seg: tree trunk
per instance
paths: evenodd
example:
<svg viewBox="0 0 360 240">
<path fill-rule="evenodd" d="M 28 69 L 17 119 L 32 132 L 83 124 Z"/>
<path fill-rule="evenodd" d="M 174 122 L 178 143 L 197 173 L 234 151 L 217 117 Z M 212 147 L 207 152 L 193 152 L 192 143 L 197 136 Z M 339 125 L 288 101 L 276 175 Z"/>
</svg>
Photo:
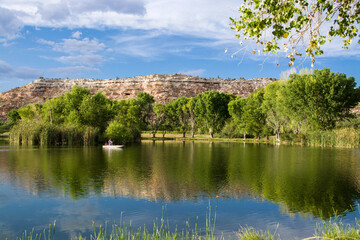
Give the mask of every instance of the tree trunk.
<svg viewBox="0 0 360 240">
<path fill-rule="evenodd" d="M 213 132 L 210 133 L 211 138 L 213 138 Z"/>
<path fill-rule="evenodd" d="M 183 138 L 185 138 L 186 133 L 184 131 L 183 134 Z"/>
<path fill-rule="evenodd" d="M 243 140 L 246 140 L 246 135 L 247 135 L 245 131 L 244 134 Z"/>
<path fill-rule="evenodd" d="M 153 133 L 153 138 L 155 138 L 156 133 Z"/>
<path fill-rule="evenodd" d="M 196 132 L 192 131 L 192 138 L 194 138 L 195 133 Z"/>
<path fill-rule="evenodd" d="M 162 137 L 165 138 L 165 136 L 166 132 L 163 132 Z"/>
<path fill-rule="evenodd" d="M 49 108 L 50 114 L 50 123 L 52 126 L 53 121 L 52 116 L 52 111 L 51 107 Z"/>
</svg>

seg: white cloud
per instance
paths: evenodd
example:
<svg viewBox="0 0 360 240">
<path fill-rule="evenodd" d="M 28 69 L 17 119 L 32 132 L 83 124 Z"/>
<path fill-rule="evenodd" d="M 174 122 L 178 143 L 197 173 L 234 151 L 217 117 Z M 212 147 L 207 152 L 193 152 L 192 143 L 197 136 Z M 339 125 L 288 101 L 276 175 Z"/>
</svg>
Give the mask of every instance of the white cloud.
<svg viewBox="0 0 360 240">
<path fill-rule="evenodd" d="M 131 33 L 118 35 L 111 38 L 116 43 L 112 49 L 115 53 L 126 55 L 134 57 L 139 57 L 147 59 L 156 59 L 161 57 L 162 55 L 169 54 L 179 55 L 191 52 L 194 40 L 184 39 L 186 38 L 179 39 L 179 36 L 165 33 L 161 31 L 132 31 Z"/>
<path fill-rule="evenodd" d="M 349 48 L 350 49 L 346 49 L 342 48 L 343 43 L 342 39 L 338 38 L 334 38 L 331 43 L 327 43 L 321 48 L 324 50 L 324 54 L 320 57 L 334 57 L 343 56 L 355 58 L 359 59 L 360 57 L 360 45 L 356 44 L 356 39 L 354 42 Z"/>
<path fill-rule="evenodd" d="M 79 1 L 70 1 L 69 4 L 71 8 L 80 13 L 83 12 L 92 12 L 96 11 L 105 12 L 115 12 L 120 13 L 140 15 L 144 15 L 146 11 L 143 0 L 105 0 L 101 1 L 95 0 L 81 0 Z"/>
<path fill-rule="evenodd" d="M 101 64 L 103 61 L 103 57 L 100 55 L 93 54 L 90 54 L 86 55 L 80 55 L 62 56 L 55 59 L 56 60 L 65 64 L 74 65 L 83 65 L 92 66 Z"/>
<path fill-rule="evenodd" d="M 72 37 L 78 39 L 81 37 L 82 32 L 78 31 L 72 33 Z"/>
<path fill-rule="evenodd" d="M 23 26 L 23 22 L 16 16 L 15 12 L 4 8 L 0 7 L 0 40 L 1 42 L 5 42 L 6 40 L 10 40 L 15 38 L 19 36 L 19 32 Z"/>
<path fill-rule="evenodd" d="M 195 69 L 195 70 L 179 71 L 179 73 L 192 76 L 200 76 L 206 72 L 206 70 L 202 69 Z"/>
<path fill-rule="evenodd" d="M 38 43 L 51 46 L 53 51 L 61 52 L 69 55 L 52 58 L 48 58 L 53 59 L 59 62 L 70 65 L 81 65 L 92 66 L 101 64 L 104 60 L 103 56 L 99 54 L 94 54 L 105 51 L 105 44 L 101 43 L 96 39 L 83 38 L 85 39 L 64 39 L 60 42 L 56 42 L 50 41 L 44 39 L 40 39 L 37 41 Z M 71 35 L 80 36 L 81 32 L 76 32 Z"/>
<path fill-rule="evenodd" d="M 61 52 L 70 53 L 79 53 L 77 52 L 83 53 L 87 53 L 91 52 L 91 53 L 100 51 L 104 49 L 105 48 L 105 44 L 101 43 L 99 43 L 97 39 L 93 39 L 91 40 L 87 38 L 85 38 L 81 40 L 73 39 L 63 39 L 63 41 L 59 43 L 55 44 L 53 50 Z"/>
<path fill-rule="evenodd" d="M 225 0 L 221 1 L 213 0 L 174 0 L 170 1 L 166 0 L 108 0 L 104 1 L 92 0 L 70 0 L 66 1 L 54 0 L 45 1 L 33 0 L 3 0 L 0 4 L 10 10 L 22 12 L 21 20 L 27 25 L 34 26 L 76 28 L 86 27 L 87 28 L 127 28 L 145 30 L 161 30 L 172 33 L 179 34 L 187 34 L 204 37 L 215 38 L 222 38 L 234 35 L 229 30 L 229 21 L 228 17 L 233 16 L 240 5 L 239 0 Z"/>
<path fill-rule="evenodd" d="M 163 36 L 169 35 L 186 36 L 204 39 L 207 42 L 194 42 L 192 46 L 196 46 L 213 48 L 230 47 L 236 43 L 235 34 L 229 27 L 229 17 L 238 17 L 238 9 L 242 2 L 238 0 L 157 0 L 106 0 L 102 1 L 94 0 L 69 0 L 65 1 L 57 0 L 1 0 L 0 7 L 6 8 L 7 13 L 12 15 L 8 17 L 0 17 L 4 19 L 2 24 L 7 23 L 7 19 L 14 19 L 14 24 L 9 27 L 13 31 L 3 31 L 3 33 L 13 32 L 12 38 L 22 25 L 73 29 L 78 28 L 103 29 L 121 29 L 154 32 Z M 132 48 L 119 46 L 119 50 L 125 54 L 148 58 L 169 52 L 167 50 L 163 51 L 159 46 L 144 41 L 136 40 Z M 105 48 L 100 46 L 96 39 L 86 41 L 80 39 L 80 32 L 73 32 L 72 43 L 70 39 L 57 46 L 57 50 L 65 52 L 72 47 L 80 49 L 80 45 L 85 45 L 83 53 L 95 47 Z M 347 56 L 350 52 L 337 51 L 331 51 L 330 57 Z M 334 42 L 330 45 L 337 49 L 341 49 L 341 44 Z M 360 47 L 355 43 L 356 55 L 360 51 Z M 123 38 L 127 44 L 123 46 L 129 46 L 130 42 Z M 153 40 L 155 36 L 150 36 L 149 40 Z M 180 46 L 181 51 L 186 48 Z M 136 37 L 129 35 L 127 38 Z M 350 53 L 354 56 L 355 52 Z"/>
<path fill-rule="evenodd" d="M 53 46 L 55 45 L 55 42 L 46 40 L 44 39 L 38 39 L 37 42 L 41 44 Z"/>
<path fill-rule="evenodd" d="M 71 17 L 71 13 L 69 7 L 66 3 L 67 2 L 57 2 L 53 4 L 51 3 L 46 2 L 45 4 L 40 2 L 37 5 L 37 15 L 39 15 L 43 21 L 47 21 L 51 23 L 56 25 L 59 22 L 65 21 L 69 19 Z"/>
</svg>

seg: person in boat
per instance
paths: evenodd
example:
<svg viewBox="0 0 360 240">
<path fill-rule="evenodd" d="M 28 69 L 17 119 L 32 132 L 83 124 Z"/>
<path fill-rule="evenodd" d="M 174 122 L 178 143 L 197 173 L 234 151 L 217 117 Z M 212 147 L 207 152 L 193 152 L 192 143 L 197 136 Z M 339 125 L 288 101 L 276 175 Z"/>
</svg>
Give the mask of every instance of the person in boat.
<svg viewBox="0 0 360 240">
<path fill-rule="evenodd" d="M 108 140 L 108 145 L 113 145 L 113 142 L 111 138 Z"/>
</svg>

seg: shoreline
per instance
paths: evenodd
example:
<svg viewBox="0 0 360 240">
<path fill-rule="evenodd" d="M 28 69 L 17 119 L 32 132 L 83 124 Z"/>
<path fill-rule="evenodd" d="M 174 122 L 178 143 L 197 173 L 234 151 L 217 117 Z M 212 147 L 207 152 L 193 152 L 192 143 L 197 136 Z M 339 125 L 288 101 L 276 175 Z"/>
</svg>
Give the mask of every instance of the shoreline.
<svg viewBox="0 0 360 240">
<path fill-rule="evenodd" d="M 190 142 L 213 142 L 244 143 L 260 144 L 283 145 L 308 146 L 309 146 L 344 149 L 360 148 L 360 146 L 332 146 L 316 144 L 306 144 L 302 142 L 290 141 L 285 140 L 276 142 L 275 136 L 269 136 L 268 138 L 264 137 L 259 139 L 257 138 L 248 138 L 245 140 L 242 138 L 225 138 L 217 137 L 211 138 L 209 134 L 196 134 L 194 138 L 192 138 L 189 132 L 184 139 L 182 133 L 166 133 L 165 137 L 162 137 L 162 133 L 156 133 L 154 138 L 151 133 L 147 132 L 143 132 L 141 135 L 141 140 L 146 142 L 151 141 L 157 141 Z M 5 138 L 9 138 L 10 133 L 1 133 L 0 138 L 4 139 Z"/>
</svg>

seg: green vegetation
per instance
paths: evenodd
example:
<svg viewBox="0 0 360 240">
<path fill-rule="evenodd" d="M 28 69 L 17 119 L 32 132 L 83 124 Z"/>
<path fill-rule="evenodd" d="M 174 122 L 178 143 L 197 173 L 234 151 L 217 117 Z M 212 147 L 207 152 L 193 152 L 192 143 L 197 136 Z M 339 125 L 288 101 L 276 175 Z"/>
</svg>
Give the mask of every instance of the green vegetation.
<svg viewBox="0 0 360 240">
<path fill-rule="evenodd" d="M 112 101 L 108 99 L 100 92 L 92 95 L 88 89 L 75 86 L 70 92 L 68 92 L 64 95 L 47 100 L 43 105 L 39 104 L 29 104 L 17 110 L 13 110 L 9 112 L 9 121 L 12 126 L 10 133 L 10 138 L 11 142 L 41 145 L 93 145 L 100 142 L 104 142 L 106 138 L 113 138 L 116 143 L 135 141 L 140 139 L 140 127 L 146 117 L 147 98 L 153 98 L 147 94 L 140 93 L 136 99 L 117 101 Z"/>
<path fill-rule="evenodd" d="M 355 225 L 353 226 L 349 225 L 345 225 L 340 221 L 336 218 L 335 219 L 331 219 L 327 221 L 323 221 L 322 224 L 316 226 L 316 236 L 320 236 L 319 239 L 338 239 L 347 240 L 360 239 L 360 224 L 359 220 L 355 219 Z"/>
<path fill-rule="evenodd" d="M 43 105 L 37 104 L 31 104 L 9 112 L 9 121 L 0 125 L 3 130 L 12 127 L 11 133 L 11 142 L 46 145 L 77 144 L 93 144 L 97 142 L 103 142 L 108 138 L 114 139 L 116 143 L 136 141 L 140 138 L 142 131 L 150 131 L 154 139 L 159 130 L 164 138 L 167 132 L 174 131 L 181 133 L 185 140 L 187 132 L 191 132 L 191 138 L 195 139 L 195 132 L 207 133 L 212 137 L 238 138 L 242 135 L 244 140 L 249 137 L 258 139 L 275 135 L 277 143 L 281 140 L 311 145 L 351 147 L 360 145 L 358 134 L 360 124 L 360 120 L 350 112 L 360 101 L 360 89 L 356 87 L 355 79 L 339 73 L 333 73 L 328 69 L 311 71 L 303 71 L 299 74 L 289 75 L 289 79 L 274 82 L 263 88 L 258 89 L 245 99 L 229 94 L 212 91 L 201 93 L 191 98 L 181 97 L 166 104 L 154 103 L 154 97 L 146 93 L 139 93 L 135 99 L 116 101 L 109 100 L 100 92 L 93 95 L 85 88 L 75 87 L 64 95 L 46 101 Z"/>
<path fill-rule="evenodd" d="M 232 29 L 239 33 L 235 37 L 243 39 L 250 39 L 256 41 L 258 51 L 259 54 L 261 49 L 264 53 L 277 53 L 282 51 L 286 51 L 286 57 L 289 58 L 289 66 L 293 65 L 296 58 L 302 56 L 305 51 L 306 55 L 311 57 L 313 64 L 316 56 L 323 54 L 322 46 L 327 42 L 331 42 L 332 39 L 337 38 L 343 39 L 343 47 L 347 49 L 350 45 L 352 41 L 358 39 L 357 43 L 360 44 L 359 34 L 360 14 L 360 2 L 356 0 L 337 1 L 331 0 L 313 0 L 315 1 L 303 0 L 271 1 L 245 0 L 239 10 L 240 15 L 239 19 L 234 18 L 230 18 L 233 24 Z M 253 53 L 258 53 L 254 48 Z M 331 26 L 329 29 L 325 25 Z"/>
<path fill-rule="evenodd" d="M 103 240 L 124 240 L 128 239 L 137 240 L 197 240 L 203 239 L 207 240 L 226 239 L 233 239 L 233 237 L 229 237 L 217 236 L 215 231 L 216 215 L 213 219 L 208 215 L 206 221 L 206 227 L 203 234 L 196 221 L 193 229 L 190 224 L 190 220 L 186 222 L 186 228 L 179 232 L 177 229 L 171 230 L 167 221 L 162 217 L 159 222 L 155 220 L 153 224 L 152 233 L 145 227 L 134 230 L 131 225 L 128 227 L 121 215 L 120 224 L 113 224 L 110 231 L 107 228 L 107 223 L 104 228 L 101 225 L 97 228 L 93 222 L 93 233 L 87 238 L 81 235 L 81 234 L 74 238 L 78 240 L 90 239 Z M 317 225 L 315 228 L 315 236 L 303 239 L 306 240 L 315 239 L 319 240 L 326 239 L 334 239 L 351 240 L 360 238 L 360 224 L 358 220 L 356 220 L 356 226 L 345 225 L 340 221 L 336 219 L 334 221 L 330 220 Z M 237 234 L 237 239 L 242 240 L 281 240 L 279 234 L 270 232 L 269 230 L 265 231 L 257 230 L 251 227 L 241 227 Z M 42 239 L 47 240 L 51 240 L 55 239 L 55 223 L 54 226 L 50 225 L 48 230 L 44 230 L 43 235 L 41 233 L 37 234 L 33 231 L 28 234 L 26 231 L 16 240 L 38 240 Z"/>
</svg>

